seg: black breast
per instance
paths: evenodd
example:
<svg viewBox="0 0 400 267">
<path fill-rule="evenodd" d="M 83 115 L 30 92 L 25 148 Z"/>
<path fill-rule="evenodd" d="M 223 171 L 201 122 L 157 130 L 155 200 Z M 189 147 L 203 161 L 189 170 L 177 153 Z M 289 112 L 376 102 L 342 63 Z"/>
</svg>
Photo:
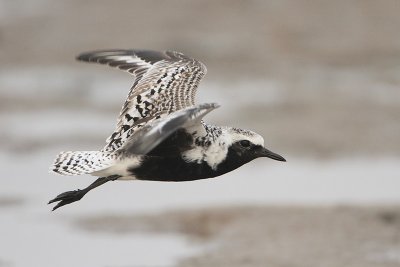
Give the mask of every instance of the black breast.
<svg viewBox="0 0 400 267">
<path fill-rule="evenodd" d="M 192 149 L 195 145 L 192 135 L 188 133 L 183 129 L 180 129 L 175 132 L 169 137 L 147 154 L 142 163 L 139 167 L 127 170 L 132 173 L 136 178 L 142 180 L 165 181 L 186 181 L 209 178 L 219 175 L 216 171 L 212 170 L 205 162 L 200 163 L 194 162 L 187 162 L 183 160 L 181 155 L 185 151 Z"/>
<path fill-rule="evenodd" d="M 192 135 L 188 133 L 183 129 L 179 129 L 148 153 L 147 152 L 147 156 L 168 157 L 179 157 L 183 152 L 191 149 L 194 145 L 194 141 Z"/>
<path fill-rule="evenodd" d="M 139 167 L 127 170 L 130 172 L 139 180 L 166 181 L 187 181 L 210 178 L 220 175 L 220 172 L 212 170 L 205 161 L 201 163 L 193 162 L 186 162 L 180 157 L 167 157 L 151 156 L 147 156 Z"/>
<path fill-rule="evenodd" d="M 184 138 L 180 137 L 171 137 L 173 138 L 177 138 L 182 142 L 180 146 L 173 146 L 174 142 L 163 143 L 144 158 L 142 164 L 138 167 L 127 170 L 139 180 L 165 181 L 189 181 L 210 178 L 222 175 L 235 169 L 252 160 L 239 156 L 234 149 L 229 148 L 227 158 L 219 164 L 215 170 L 210 167 L 206 162 L 186 162 L 181 156 L 182 152 L 192 147 L 192 141 L 189 137 Z M 186 144 L 183 140 L 187 140 Z"/>
</svg>

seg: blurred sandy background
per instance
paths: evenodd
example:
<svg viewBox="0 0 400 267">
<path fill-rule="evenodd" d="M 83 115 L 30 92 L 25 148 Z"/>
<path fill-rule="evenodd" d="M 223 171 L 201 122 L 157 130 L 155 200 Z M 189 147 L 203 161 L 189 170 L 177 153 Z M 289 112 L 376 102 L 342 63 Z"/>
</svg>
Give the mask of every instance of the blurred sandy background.
<svg viewBox="0 0 400 267">
<path fill-rule="evenodd" d="M 0 190 L 0 266 L 322 266 L 400 266 L 400 1 L 358 1 L 100 1 L 0 0 L 0 160 L 3 172 Z M 176 184 L 164 184 L 143 182 L 110 184 L 91 193 L 78 203 L 51 214 L 45 203 L 60 192 L 86 186 L 91 182 L 91 177 L 62 177 L 47 173 L 47 168 L 60 150 L 99 149 L 113 129 L 117 114 L 131 84 L 129 75 L 106 67 L 79 63 L 73 59 L 80 52 L 107 48 L 140 48 L 181 51 L 202 61 L 208 67 L 208 74 L 200 85 L 198 102 L 217 101 L 223 106 L 208 117 L 209 122 L 253 129 L 264 136 L 268 147 L 289 159 L 285 164 L 263 160 L 258 160 L 218 179 Z"/>
</svg>

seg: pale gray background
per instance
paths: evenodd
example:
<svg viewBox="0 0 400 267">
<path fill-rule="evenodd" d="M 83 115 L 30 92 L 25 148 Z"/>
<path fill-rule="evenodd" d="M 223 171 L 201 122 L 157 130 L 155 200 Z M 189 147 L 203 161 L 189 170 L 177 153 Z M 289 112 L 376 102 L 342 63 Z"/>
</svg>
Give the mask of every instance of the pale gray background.
<svg viewBox="0 0 400 267">
<path fill-rule="evenodd" d="M 182 208 L 190 210 L 200 207 L 259 205 L 334 205 L 398 205 L 400 201 L 400 1 L 306 1 L 100 1 L 0 0 L 0 156 L 2 172 L 0 191 L 0 266 L 70 266 L 79 262 L 78 266 L 172 266 L 179 258 L 198 253 L 196 248 L 181 235 L 140 232 L 135 235 L 114 235 L 88 232 L 74 226 L 77 219 L 90 215 L 155 213 Z M 222 106 L 207 118 L 209 122 L 249 128 L 262 134 L 268 147 L 286 157 L 289 162 L 281 163 L 260 159 L 218 179 L 178 184 L 166 184 L 142 182 L 109 184 L 92 192 L 80 202 L 50 214 L 46 201 L 59 193 L 85 186 L 91 182 L 91 177 L 64 177 L 46 173 L 56 153 L 62 150 L 88 150 L 101 148 L 106 137 L 112 132 L 117 115 L 131 84 L 129 75 L 101 66 L 78 63 L 73 59 L 79 52 L 106 48 L 143 48 L 161 50 L 170 49 L 183 52 L 200 60 L 208 66 L 208 73 L 201 85 L 198 96 L 199 102 L 219 102 Z M 388 267 L 400 264 L 400 244 L 385 250 Z M 380 253 L 372 255 L 371 266 L 382 265 Z M 362 261 L 359 266 L 370 266 Z M 333 266 L 338 258 L 332 257 Z"/>
</svg>

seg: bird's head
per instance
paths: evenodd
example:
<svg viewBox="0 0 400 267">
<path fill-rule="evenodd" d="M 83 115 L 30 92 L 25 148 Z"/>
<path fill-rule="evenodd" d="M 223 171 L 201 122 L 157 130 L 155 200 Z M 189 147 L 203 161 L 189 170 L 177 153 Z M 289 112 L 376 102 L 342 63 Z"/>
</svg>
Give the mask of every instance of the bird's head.
<svg viewBox="0 0 400 267">
<path fill-rule="evenodd" d="M 242 164 L 248 163 L 254 159 L 261 157 L 267 157 L 275 160 L 282 161 L 286 161 L 283 157 L 271 151 L 264 147 L 264 140 L 262 136 L 252 131 L 234 128 L 229 128 L 228 132 L 231 137 L 232 142 L 228 150 L 228 158 L 234 159 L 238 161 Z"/>
</svg>

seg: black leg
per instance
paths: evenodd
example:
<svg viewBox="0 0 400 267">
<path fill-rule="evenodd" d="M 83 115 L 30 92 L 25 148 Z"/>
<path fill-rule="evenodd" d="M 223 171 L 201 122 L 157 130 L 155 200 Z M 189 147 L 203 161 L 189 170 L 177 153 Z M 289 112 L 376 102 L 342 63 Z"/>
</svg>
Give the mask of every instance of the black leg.
<svg viewBox="0 0 400 267">
<path fill-rule="evenodd" d="M 48 205 L 49 204 L 60 201 L 59 202 L 55 207 L 54 206 L 53 211 L 62 206 L 78 201 L 87 193 L 91 190 L 109 181 L 113 181 L 121 177 L 117 175 L 113 175 L 115 176 L 104 177 L 100 177 L 87 187 L 83 189 L 80 189 L 72 191 L 68 191 L 58 195 L 57 197 L 49 201 Z"/>
</svg>

